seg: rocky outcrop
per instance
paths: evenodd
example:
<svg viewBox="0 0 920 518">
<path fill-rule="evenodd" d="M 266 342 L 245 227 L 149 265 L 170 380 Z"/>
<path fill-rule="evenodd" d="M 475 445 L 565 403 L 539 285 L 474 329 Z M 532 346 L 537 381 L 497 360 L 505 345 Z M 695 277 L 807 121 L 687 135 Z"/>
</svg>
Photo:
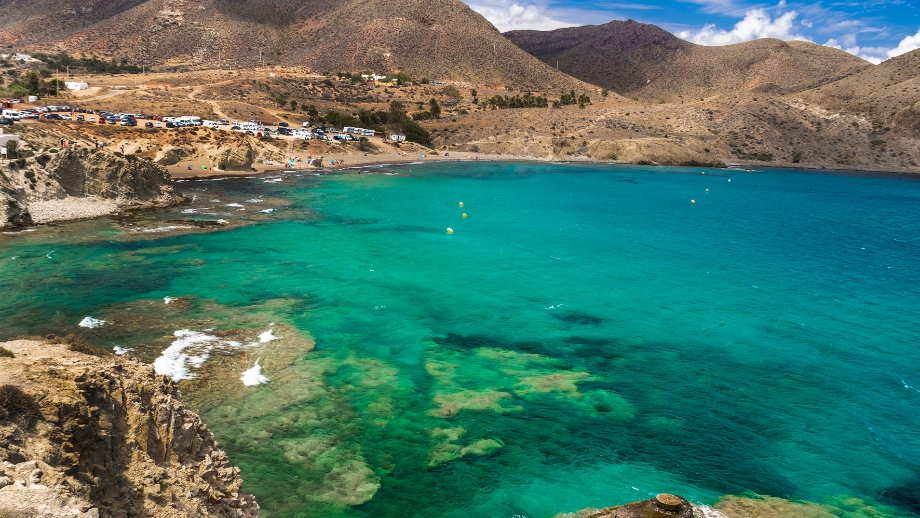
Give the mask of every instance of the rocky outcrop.
<svg viewBox="0 0 920 518">
<path fill-rule="evenodd" d="M 32 221 L 30 214 L 26 208 L 18 200 L 15 192 L 10 189 L 6 189 L 0 188 L 0 228 L 7 226 L 21 226 L 30 225 Z"/>
<path fill-rule="evenodd" d="M 32 157 L 9 165 L 0 182 L 0 227 L 13 227 L 46 222 L 98 216 L 129 208 L 149 208 L 170 206 L 183 201 L 173 190 L 171 176 L 165 168 L 147 159 L 97 149 L 79 148 L 40 150 Z M 40 212 L 42 217 L 35 217 Z"/>
<path fill-rule="evenodd" d="M 238 468 L 228 466 L 227 456 L 219 449 L 213 435 L 198 416 L 184 407 L 174 381 L 155 374 L 151 366 L 113 356 L 97 357 L 73 351 L 69 345 L 21 340 L 2 344 L 14 357 L 0 357 L 0 390 L 32 401 L 41 412 L 15 411 L 30 404 L 9 404 L 14 399 L 0 397 L 0 403 L 13 409 L 9 412 L 0 412 L 0 509 L 31 512 L 50 517 L 65 516 L 108 517 L 146 516 L 155 518 L 204 517 L 258 517 L 260 509 L 252 496 L 241 493 L 242 481 Z"/>
<path fill-rule="evenodd" d="M 115 200 L 119 207 L 138 207 L 167 206 L 175 203 L 178 198 L 171 185 L 171 177 L 166 169 L 151 161 L 129 155 L 123 156 L 100 150 L 76 149 L 67 149 L 55 155 L 47 166 L 48 171 L 53 179 L 63 188 L 67 195 L 77 197 L 90 195 Z"/>
<path fill-rule="evenodd" d="M 727 518 L 719 513 L 711 514 L 706 514 L 710 509 L 695 508 L 690 502 L 681 497 L 669 494 L 658 494 L 656 498 L 603 509 L 586 509 L 573 514 L 559 515 L 555 518 L 695 518 L 699 517 L 706 518 Z"/>
<path fill-rule="evenodd" d="M 249 171 L 257 157 L 258 153 L 253 147 L 250 142 L 244 142 L 242 145 L 224 149 L 219 151 L 217 155 L 210 158 L 211 167 L 218 170 L 229 171 Z"/>
</svg>

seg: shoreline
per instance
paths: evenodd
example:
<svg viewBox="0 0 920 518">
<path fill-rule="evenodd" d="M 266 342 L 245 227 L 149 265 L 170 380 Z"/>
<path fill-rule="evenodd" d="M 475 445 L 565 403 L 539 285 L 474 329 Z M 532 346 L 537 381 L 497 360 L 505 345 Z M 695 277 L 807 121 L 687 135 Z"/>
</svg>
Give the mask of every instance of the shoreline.
<svg viewBox="0 0 920 518">
<path fill-rule="evenodd" d="M 369 167 L 402 166 L 416 164 L 455 162 L 524 162 L 558 164 L 576 164 L 651 167 L 678 167 L 711 170 L 733 170 L 745 172 L 766 169 L 779 169 L 806 172 L 859 175 L 865 173 L 916 178 L 920 178 L 920 174 L 909 171 L 896 171 L 885 169 L 842 169 L 796 164 L 769 164 L 762 162 L 730 162 L 721 167 L 674 164 L 641 164 L 612 160 L 577 159 L 573 160 L 555 160 L 551 158 L 519 155 L 501 155 L 464 152 L 451 152 L 450 157 L 442 155 L 410 156 L 377 155 L 361 156 L 342 154 L 323 155 L 324 160 L 342 160 L 346 162 L 342 165 L 326 165 L 323 169 L 308 165 L 301 168 L 291 169 L 274 165 L 268 166 L 263 164 L 249 171 L 195 170 L 189 171 L 178 166 L 167 167 L 175 182 L 193 181 L 220 178 L 260 177 L 271 174 L 296 173 L 338 172 Z"/>
</svg>

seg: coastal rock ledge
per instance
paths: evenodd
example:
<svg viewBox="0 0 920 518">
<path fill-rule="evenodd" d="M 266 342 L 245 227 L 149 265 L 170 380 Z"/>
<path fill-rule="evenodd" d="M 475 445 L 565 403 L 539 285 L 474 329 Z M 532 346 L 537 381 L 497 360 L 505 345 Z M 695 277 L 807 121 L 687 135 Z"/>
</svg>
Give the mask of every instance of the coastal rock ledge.
<svg viewBox="0 0 920 518">
<path fill-rule="evenodd" d="M 239 468 L 228 466 L 228 459 L 198 415 L 183 407 L 176 385 L 169 378 L 155 374 L 151 366 L 111 355 L 96 356 L 85 342 L 50 337 L 46 340 L 17 340 L 0 344 L 0 514 L 27 517 L 176 517 L 259 517 L 259 507 L 253 496 L 243 494 Z"/>
</svg>

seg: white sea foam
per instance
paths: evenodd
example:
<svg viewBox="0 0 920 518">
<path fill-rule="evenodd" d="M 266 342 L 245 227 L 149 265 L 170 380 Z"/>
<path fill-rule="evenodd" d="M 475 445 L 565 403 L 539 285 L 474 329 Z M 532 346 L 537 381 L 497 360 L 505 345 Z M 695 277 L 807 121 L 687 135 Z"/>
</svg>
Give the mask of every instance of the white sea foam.
<svg viewBox="0 0 920 518">
<path fill-rule="evenodd" d="M 207 359 L 215 344 L 219 339 L 215 336 L 189 330 L 180 330 L 173 333 L 177 339 L 154 361 L 154 367 L 157 374 L 170 376 L 174 381 L 192 379 L 196 376 L 190 371 L 200 368 Z"/>
<path fill-rule="evenodd" d="M 262 183 L 279 183 L 283 181 L 283 179 L 281 178 L 277 178 L 275 179 L 266 180 Z"/>
<path fill-rule="evenodd" d="M 260 365 L 260 358 L 252 368 L 245 371 L 241 376 L 241 380 L 245 386 L 257 386 L 269 382 L 269 379 L 263 375 L 261 371 L 262 369 Z"/>
<path fill-rule="evenodd" d="M 133 349 L 123 348 L 118 346 L 114 346 L 113 350 L 115 354 L 121 356 L 133 351 Z"/>
<path fill-rule="evenodd" d="M 228 207 L 234 207 L 236 208 L 243 207 L 243 205 L 236 203 L 231 203 L 226 205 Z"/>
<path fill-rule="evenodd" d="M 273 212 L 275 210 L 270 208 L 271 209 L 267 209 L 259 211 L 257 212 L 269 214 Z"/>
<path fill-rule="evenodd" d="M 727 516 L 720 512 L 715 510 L 710 507 L 706 506 L 695 506 L 695 508 L 703 518 L 727 518 Z"/>
<path fill-rule="evenodd" d="M 178 299 L 174 298 L 168 296 L 164 298 L 164 303 L 167 305 L 176 300 Z"/>
<path fill-rule="evenodd" d="M 273 333 L 271 329 L 259 334 L 260 343 L 267 343 L 279 339 Z"/>
<path fill-rule="evenodd" d="M 904 381 L 906 380 L 901 380 L 902 385 L 906 388 L 917 392 L 920 392 L 920 389 L 917 389 L 911 386 Z"/>
<path fill-rule="evenodd" d="M 264 201 L 260 198 L 253 198 L 255 199 L 246 200 L 245 203 L 261 203 Z"/>
<path fill-rule="evenodd" d="M 229 223 L 229 221 L 224 219 L 218 219 L 217 222 L 222 225 L 225 225 Z"/>
<path fill-rule="evenodd" d="M 134 230 L 134 232 L 149 233 L 160 233 L 174 231 L 172 230 L 188 229 L 195 228 L 190 226 L 167 226 L 163 227 L 160 227 L 148 229 Z"/>
<path fill-rule="evenodd" d="M 191 209 L 186 209 L 182 211 L 182 213 L 187 214 L 192 214 L 196 213 L 199 209 L 193 208 L 189 208 Z"/>
<path fill-rule="evenodd" d="M 102 326 L 108 322 L 100 319 L 96 319 L 90 316 L 86 316 L 78 325 L 78 326 L 93 329 Z"/>
</svg>

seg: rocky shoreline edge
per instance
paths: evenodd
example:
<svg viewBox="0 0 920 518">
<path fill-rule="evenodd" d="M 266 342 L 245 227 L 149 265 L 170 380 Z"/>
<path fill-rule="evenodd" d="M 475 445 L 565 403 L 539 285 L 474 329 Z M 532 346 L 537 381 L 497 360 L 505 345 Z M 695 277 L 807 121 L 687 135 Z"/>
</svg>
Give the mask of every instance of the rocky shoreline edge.
<svg viewBox="0 0 920 518">
<path fill-rule="evenodd" d="M 238 468 L 230 466 L 212 433 L 199 417 L 183 405 L 176 384 L 168 377 L 157 375 L 152 367 L 133 360 L 99 352 L 77 338 L 39 340 L 17 340 L 0 344 L 0 510 L 13 517 L 114 517 L 145 516 L 153 518 L 208 517 L 258 518 L 260 509 L 254 497 L 242 492 L 243 481 Z"/>
</svg>

